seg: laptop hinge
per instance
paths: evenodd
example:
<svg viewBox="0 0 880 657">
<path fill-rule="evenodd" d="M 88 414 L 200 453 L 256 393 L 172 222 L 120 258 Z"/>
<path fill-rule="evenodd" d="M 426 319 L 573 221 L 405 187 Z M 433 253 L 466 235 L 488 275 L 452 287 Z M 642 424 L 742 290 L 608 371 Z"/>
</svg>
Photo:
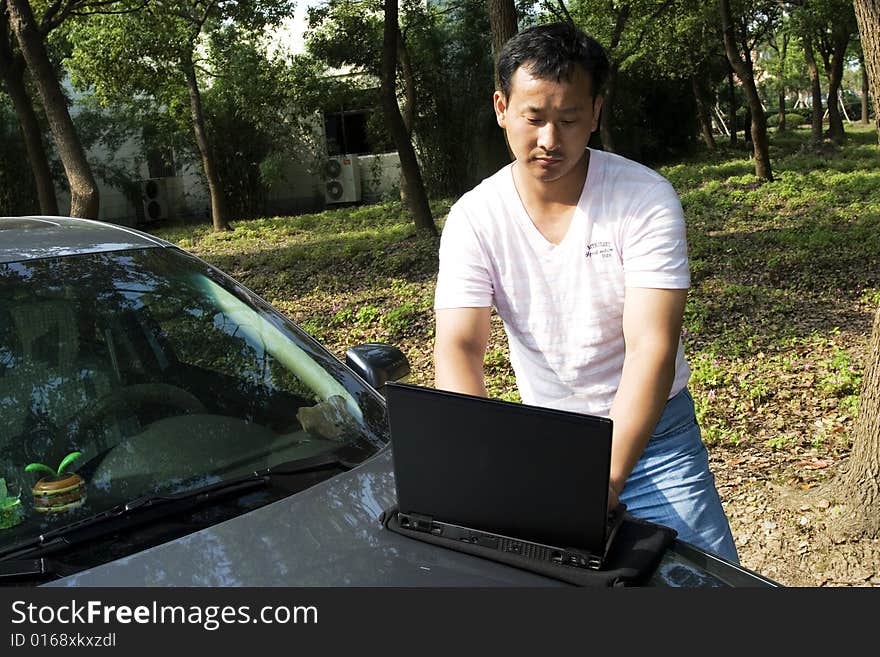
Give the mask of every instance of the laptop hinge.
<svg viewBox="0 0 880 657">
<path fill-rule="evenodd" d="M 400 526 L 407 529 L 419 531 L 427 533 L 434 533 L 434 523 L 432 517 L 420 514 L 412 513 L 399 513 L 399 522 Z"/>
</svg>

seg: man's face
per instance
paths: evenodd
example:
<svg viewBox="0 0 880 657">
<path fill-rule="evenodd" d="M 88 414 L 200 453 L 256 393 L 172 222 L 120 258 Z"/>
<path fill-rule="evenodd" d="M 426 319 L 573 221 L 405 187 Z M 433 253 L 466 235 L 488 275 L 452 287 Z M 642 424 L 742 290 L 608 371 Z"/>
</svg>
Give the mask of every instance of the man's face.
<svg viewBox="0 0 880 657">
<path fill-rule="evenodd" d="M 594 97 L 590 77 L 580 65 L 576 65 L 569 80 L 548 80 L 532 77 L 527 64 L 517 69 L 512 77 L 509 96 L 505 97 L 500 91 L 494 94 L 494 106 L 498 123 L 507 133 L 508 143 L 519 165 L 535 179 L 544 182 L 551 182 L 562 179 L 576 170 L 580 173 L 579 166 L 592 133 L 596 130 L 602 97 Z"/>
</svg>

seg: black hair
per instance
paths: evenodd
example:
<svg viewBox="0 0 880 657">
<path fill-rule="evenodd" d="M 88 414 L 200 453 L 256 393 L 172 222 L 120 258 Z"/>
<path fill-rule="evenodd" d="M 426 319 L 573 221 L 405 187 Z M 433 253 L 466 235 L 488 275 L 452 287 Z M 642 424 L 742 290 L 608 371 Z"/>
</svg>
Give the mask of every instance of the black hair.
<svg viewBox="0 0 880 657">
<path fill-rule="evenodd" d="M 570 79 L 575 64 L 580 64 L 591 79 L 591 91 L 594 97 L 600 92 L 607 78 L 609 65 L 604 49 L 596 40 L 569 22 L 556 22 L 531 27 L 516 34 L 505 43 L 500 52 L 497 66 L 501 90 L 506 98 L 510 97 L 512 77 L 520 67 L 526 67 L 531 75 L 540 79 L 561 81 Z"/>
</svg>

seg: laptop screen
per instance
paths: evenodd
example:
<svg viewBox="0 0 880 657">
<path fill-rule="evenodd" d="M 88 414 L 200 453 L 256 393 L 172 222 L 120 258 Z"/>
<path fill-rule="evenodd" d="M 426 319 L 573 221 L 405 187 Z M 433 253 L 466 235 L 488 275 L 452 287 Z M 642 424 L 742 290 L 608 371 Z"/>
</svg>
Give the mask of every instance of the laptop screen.
<svg viewBox="0 0 880 657">
<path fill-rule="evenodd" d="M 399 511 L 424 515 L 436 520 L 550 545 L 577 548 L 600 554 L 605 548 L 612 423 L 610 419 L 443 391 L 409 384 L 388 383 L 386 393 Z"/>
</svg>

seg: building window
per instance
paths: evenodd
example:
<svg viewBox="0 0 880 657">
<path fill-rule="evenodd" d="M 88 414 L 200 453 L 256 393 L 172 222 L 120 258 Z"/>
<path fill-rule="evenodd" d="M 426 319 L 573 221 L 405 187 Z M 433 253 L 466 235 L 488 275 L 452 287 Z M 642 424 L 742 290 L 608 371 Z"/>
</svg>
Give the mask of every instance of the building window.
<svg viewBox="0 0 880 657">
<path fill-rule="evenodd" d="M 365 154 L 371 152 L 367 132 L 367 110 L 355 110 L 353 111 L 325 112 L 324 123 L 327 151 L 330 156 L 346 154 Z"/>
<path fill-rule="evenodd" d="M 166 147 L 151 147 L 146 149 L 146 156 L 148 168 L 148 178 L 157 178 L 172 177 L 176 175 L 172 148 Z"/>
</svg>

